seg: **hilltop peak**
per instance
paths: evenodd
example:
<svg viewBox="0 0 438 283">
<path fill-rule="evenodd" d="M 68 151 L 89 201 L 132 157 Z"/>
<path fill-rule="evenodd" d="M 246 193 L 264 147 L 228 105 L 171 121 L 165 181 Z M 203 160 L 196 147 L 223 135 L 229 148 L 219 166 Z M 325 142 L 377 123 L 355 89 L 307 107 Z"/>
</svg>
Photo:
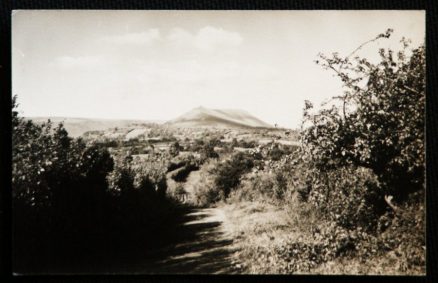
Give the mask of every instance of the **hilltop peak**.
<svg viewBox="0 0 438 283">
<path fill-rule="evenodd" d="M 271 128 L 272 126 L 257 118 L 244 110 L 238 109 L 212 109 L 201 106 L 199 106 L 173 120 L 169 121 L 168 124 L 179 127 L 215 127 L 224 128 L 249 127 L 256 128 L 254 127 Z"/>
</svg>

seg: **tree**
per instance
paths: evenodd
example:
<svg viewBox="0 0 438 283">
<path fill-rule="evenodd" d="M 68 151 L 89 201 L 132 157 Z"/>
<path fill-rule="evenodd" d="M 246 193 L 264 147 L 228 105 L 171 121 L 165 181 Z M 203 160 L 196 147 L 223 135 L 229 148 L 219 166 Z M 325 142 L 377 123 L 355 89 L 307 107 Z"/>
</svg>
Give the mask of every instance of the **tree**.
<svg viewBox="0 0 438 283">
<path fill-rule="evenodd" d="M 217 142 L 218 141 L 213 139 L 211 140 L 210 140 L 203 145 L 200 150 L 201 160 L 205 161 L 206 160 L 209 158 L 217 158 L 220 156 L 215 152 L 214 148 Z"/>
<path fill-rule="evenodd" d="M 173 157 L 177 156 L 182 149 L 183 149 L 180 144 L 176 141 L 172 143 L 169 150 L 170 155 Z"/>
<path fill-rule="evenodd" d="M 222 192 L 224 197 L 227 197 L 231 191 L 237 187 L 240 183 L 240 179 L 242 175 L 250 171 L 254 166 L 254 162 L 252 157 L 248 154 L 241 152 L 239 152 L 231 156 L 231 158 L 227 160 L 223 163 L 219 163 L 217 167 L 212 172 L 215 176 L 214 182 L 217 188 Z"/>
<path fill-rule="evenodd" d="M 396 54 L 390 49 L 379 49 L 380 62 L 374 64 L 365 58 L 351 57 L 367 43 L 390 37 L 392 30 L 390 30 L 363 44 L 343 59 L 336 52 L 329 57 L 321 54 L 317 63 L 326 69 L 333 71 L 341 80 L 345 89 L 344 95 L 333 98 L 340 101 L 340 105 L 333 104 L 331 108 L 319 110 L 316 114 L 311 114 L 312 104 L 306 100 L 304 112 L 304 123 L 303 140 L 307 153 L 319 168 L 329 169 L 345 164 L 370 168 L 377 176 L 387 193 L 403 198 L 409 193 L 423 188 L 424 184 L 425 159 L 424 134 L 425 80 L 425 50 L 424 46 L 409 50 L 409 41 L 402 39 L 403 49 Z"/>
</svg>

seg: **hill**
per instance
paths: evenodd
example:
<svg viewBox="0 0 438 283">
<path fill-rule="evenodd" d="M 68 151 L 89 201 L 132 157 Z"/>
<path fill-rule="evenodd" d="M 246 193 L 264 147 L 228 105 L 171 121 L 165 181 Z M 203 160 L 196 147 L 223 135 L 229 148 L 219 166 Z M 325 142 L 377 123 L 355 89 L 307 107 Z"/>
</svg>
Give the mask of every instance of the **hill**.
<svg viewBox="0 0 438 283">
<path fill-rule="evenodd" d="M 235 109 L 211 109 L 203 107 L 197 107 L 173 120 L 168 121 L 166 124 L 176 127 L 187 127 L 185 128 L 204 127 L 229 128 L 271 128 L 273 126 L 257 118 L 246 111 Z"/>
<path fill-rule="evenodd" d="M 61 122 L 63 122 L 65 128 L 68 132 L 71 137 L 76 137 L 80 136 L 86 132 L 91 131 L 99 131 L 117 127 L 120 128 L 125 128 L 134 125 L 142 124 L 147 123 L 151 123 L 150 121 L 134 120 L 118 120 L 104 119 L 82 118 L 60 117 L 29 117 L 25 118 L 33 121 L 38 124 L 45 122 L 49 119 L 56 125 Z"/>
</svg>

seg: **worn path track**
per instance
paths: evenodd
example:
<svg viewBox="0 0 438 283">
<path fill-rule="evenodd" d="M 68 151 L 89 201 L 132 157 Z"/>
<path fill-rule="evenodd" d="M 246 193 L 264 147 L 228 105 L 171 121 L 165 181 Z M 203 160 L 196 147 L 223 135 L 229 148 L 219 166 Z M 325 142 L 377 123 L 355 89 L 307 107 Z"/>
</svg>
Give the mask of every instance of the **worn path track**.
<svg viewBox="0 0 438 283">
<path fill-rule="evenodd" d="M 182 218 L 170 240 L 167 245 L 154 251 L 153 255 L 149 255 L 147 260 L 143 262 L 138 262 L 125 267 L 123 273 L 138 274 L 234 274 L 239 272 L 237 262 L 233 262 L 233 239 L 225 231 L 223 223 L 226 221 L 225 214 L 221 208 L 201 208 L 197 209 L 190 209 Z"/>
<path fill-rule="evenodd" d="M 240 272 L 237 267 L 241 266 L 237 262 L 233 262 L 233 238 L 226 230 L 226 216 L 222 208 L 218 207 L 211 208 L 193 208 L 186 211 L 172 229 L 170 238 L 166 240 L 168 244 L 163 247 L 156 249 L 148 258 L 147 262 L 140 262 L 133 265 L 126 266 L 125 271 L 131 271 L 128 273 L 191 274 L 231 274 Z M 194 191 L 193 187 L 198 181 L 199 177 L 199 171 L 190 172 L 187 182 L 183 185 L 186 191 L 189 199 L 193 197 Z M 168 183 L 172 189 L 177 184 L 168 175 Z"/>
<path fill-rule="evenodd" d="M 163 250 L 163 258 L 156 262 L 157 273 L 180 273 L 213 274 L 228 274 L 237 272 L 236 265 L 232 260 L 232 256 L 233 250 L 232 245 L 233 239 L 228 235 L 224 229 L 225 213 L 219 208 L 205 208 L 203 209 L 194 209 L 185 215 L 184 219 L 179 228 L 175 233 L 179 233 L 177 237 L 178 241 Z"/>
</svg>

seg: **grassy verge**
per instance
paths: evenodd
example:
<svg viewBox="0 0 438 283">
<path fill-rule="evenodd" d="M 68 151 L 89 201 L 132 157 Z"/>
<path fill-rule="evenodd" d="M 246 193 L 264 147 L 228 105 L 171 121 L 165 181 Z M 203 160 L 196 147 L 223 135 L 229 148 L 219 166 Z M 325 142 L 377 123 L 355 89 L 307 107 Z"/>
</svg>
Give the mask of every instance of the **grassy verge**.
<svg viewBox="0 0 438 283">
<path fill-rule="evenodd" d="M 342 241 L 330 239 L 331 235 L 324 235 L 320 230 L 327 229 L 332 233 L 337 228 L 328 228 L 327 223 L 320 221 L 317 214 L 304 208 L 300 208 L 301 212 L 293 215 L 293 211 L 272 204 L 260 202 L 243 202 L 225 203 L 218 204 L 225 213 L 227 221 L 223 223 L 225 230 L 235 239 L 233 244 L 237 251 L 234 254 L 234 261 L 239 263 L 242 273 L 251 274 L 349 274 L 357 275 L 366 274 L 371 275 L 375 274 L 394 275 L 421 275 L 425 273 L 424 265 L 413 265 L 407 264 L 409 255 L 399 248 L 385 251 L 379 248 L 380 237 L 367 236 L 366 240 L 357 241 L 356 248 L 343 253 L 331 253 L 334 244 L 338 245 Z M 344 231 L 339 231 L 337 237 L 342 239 Z M 370 250 L 369 254 L 364 256 L 366 249 Z"/>
</svg>

